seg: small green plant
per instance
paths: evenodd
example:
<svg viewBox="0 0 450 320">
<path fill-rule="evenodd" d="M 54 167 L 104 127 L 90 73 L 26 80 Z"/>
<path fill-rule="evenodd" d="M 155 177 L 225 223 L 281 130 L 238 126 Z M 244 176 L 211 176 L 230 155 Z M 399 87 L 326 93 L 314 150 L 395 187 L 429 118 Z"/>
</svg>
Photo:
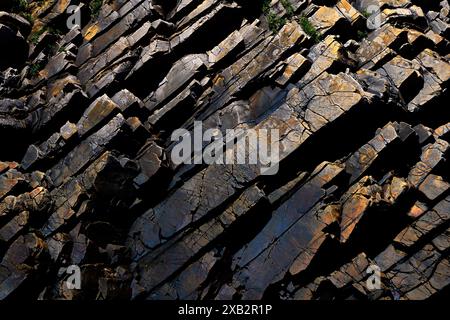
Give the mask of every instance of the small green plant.
<svg viewBox="0 0 450 320">
<path fill-rule="evenodd" d="M 371 15 L 371 13 L 370 13 L 366 10 L 362 10 L 361 13 L 367 20 Z"/>
<path fill-rule="evenodd" d="M 262 12 L 266 15 L 268 15 L 270 11 L 270 8 L 271 0 L 262 0 Z"/>
<path fill-rule="evenodd" d="M 28 2 L 25 0 L 15 0 L 12 8 L 12 12 L 17 14 L 28 20 L 32 25 L 34 21 L 34 19 L 30 12 L 30 10 Z"/>
<path fill-rule="evenodd" d="M 310 36 L 313 41 L 317 43 L 318 42 L 320 41 L 321 36 L 319 32 L 317 30 L 312 24 L 306 16 L 301 16 L 299 20 L 300 25 L 305 33 L 309 36 Z"/>
<path fill-rule="evenodd" d="M 39 72 L 42 68 L 42 64 L 39 62 L 35 62 L 37 63 L 32 64 L 29 69 L 29 74 L 31 77 L 35 77 Z"/>
<path fill-rule="evenodd" d="M 32 24 L 34 23 L 34 19 L 32 15 L 30 14 L 32 13 L 25 12 L 27 13 L 23 13 L 22 15 L 27 21 L 28 19 L 28 23 L 29 21 L 31 25 Z"/>
<path fill-rule="evenodd" d="M 61 29 L 53 27 L 51 27 L 51 26 L 47 28 L 47 31 L 52 34 L 55 35 L 59 36 L 63 34 L 64 33 Z"/>
<path fill-rule="evenodd" d="M 44 28 L 42 28 L 34 32 L 30 35 L 29 39 L 31 43 L 36 45 L 38 43 L 40 36 L 48 29 Z"/>
<path fill-rule="evenodd" d="M 271 0 L 263 0 L 262 5 L 262 11 L 266 17 L 268 24 L 269 28 L 272 32 L 276 32 L 280 30 L 286 23 L 288 18 L 290 19 L 293 15 L 294 14 L 294 10 L 289 0 L 281 0 L 281 4 L 282 4 L 286 11 L 286 16 L 288 17 L 281 17 L 279 16 L 275 13 L 271 11 Z"/>
<path fill-rule="evenodd" d="M 281 29 L 286 23 L 286 18 L 281 17 L 272 12 L 270 12 L 267 16 L 268 26 L 269 24 L 269 29 L 274 32 L 275 32 Z"/>
<path fill-rule="evenodd" d="M 15 0 L 15 2 L 13 6 L 13 11 L 19 13 L 21 13 L 28 10 L 28 2 L 25 0 Z"/>
<path fill-rule="evenodd" d="M 281 0 L 281 3 L 286 11 L 286 14 L 289 19 L 293 17 L 295 12 L 295 10 L 290 1 L 288 0 Z"/>
<path fill-rule="evenodd" d="M 29 38 L 30 42 L 36 45 L 38 42 L 40 37 L 43 33 L 47 32 L 54 35 L 59 36 L 63 34 L 63 31 L 57 28 L 55 28 L 50 26 L 46 26 L 32 33 Z"/>
<path fill-rule="evenodd" d="M 360 41 L 361 40 L 367 37 L 368 36 L 368 32 L 367 31 L 359 30 L 357 32 L 357 37 Z"/>
<path fill-rule="evenodd" d="M 89 6 L 91 14 L 91 18 L 95 19 L 96 18 L 97 18 L 100 12 L 101 6 L 102 8 L 103 1 L 101 0 L 92 0 L 89 4 Z"/>
<path fill-rule="evenodd" d="M 47 51 L 53 54 L 58 52 L 58 48 L 57 44 L 53 43 L 52 44 L 48 44 L 46 50 L 47 48 Z"/>
</svg>

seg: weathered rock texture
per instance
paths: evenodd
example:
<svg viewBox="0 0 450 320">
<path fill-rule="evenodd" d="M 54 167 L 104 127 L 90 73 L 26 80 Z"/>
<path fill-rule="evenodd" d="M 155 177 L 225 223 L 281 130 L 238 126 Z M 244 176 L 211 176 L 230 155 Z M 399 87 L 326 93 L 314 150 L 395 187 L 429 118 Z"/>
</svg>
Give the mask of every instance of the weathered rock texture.
<svg viewBox="0 0 450 320">
<path fill-rule="evenodd" d="M 1 2 L 0 21 L 0 299 L 421 299 L 450 296 L 450 116 L 448 85 L 450 77 L 449 50 L 449 2 L 413 0 L 287 0 L 283 1 L 213 0 L 108 0 L 95 10 L 100 1 L 48 0 L 31 2 L 20 9 L 15 1 Z M 274 176 L 265 176 L 250 165 L 175 165 L 170 158 L 172 130 L 179 128 L 192 129 L 194 120 L 202 120 L 205 128 L 280 129 L 280 171 Z M 68 290 L 66 268 L 77 264 L 82 270 L 82 290 Z M 367 267 L 376 264 L 381 270 L 382 288 L 371 291 L 366 287 Z M 67 7 L 81 4 L 81 28 L 66 29 Z M 378 3 L 381 9 L 368 20 L 381 22 L 376 29 L 367 28 L 367 6 Z"/>
</svg>

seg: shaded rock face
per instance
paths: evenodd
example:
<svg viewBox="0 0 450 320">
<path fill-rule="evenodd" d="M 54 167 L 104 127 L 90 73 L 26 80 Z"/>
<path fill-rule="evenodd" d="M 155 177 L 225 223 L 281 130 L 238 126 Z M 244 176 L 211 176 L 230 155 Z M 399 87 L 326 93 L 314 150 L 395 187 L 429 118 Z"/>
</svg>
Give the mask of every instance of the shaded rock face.
<svg viewBox="0 0 450 320">
<path fill-rule="evenodd" d="M 22 65 L 25 61 L 27 57 L 28 51 L 28 45 L 26 41 L 22 35 L 18 32 L 6 25 L 0 24 L 0 38 L 1 40 L 0 45 L 3 49 L 0 54 L 0 70 L 3 70 L 8 67 L 16 67 Z"/>
<path fill-rule="evenodd" d="M 450 287 L 450 113 L 448 106 L 449 60 L 449 1 L 374 0 L 334 1 L 298 0 L 281 1 L 157 0 L 106 1 L 97 9 L 86 1 L 54 0 L 32 2 L 20 9 L 15 1 L 1 1 L 0 9 L 0 41 L 0 299 L 287 299 L 448 299 Z M 175 146 L 170 134 L 177 128 L 194 131 L 194 121 L 202 121 L 203 127 L 225 134 L 228 129 L 279 130 L 280 171 L 268 177 L 251 165 L 192 165 L 175 163 L 170 156 Z M 81 4 L 81 28 L 66 29 L 67 9 L 72 4 Z M 81 271 L 81 290 L 74 290 L 66 284 L 74 265 Z M 374 266 L 381 278 L 376 289 L 369 285 Z M 380 4 L 374 16 L 368 17 L 369 5 Z"/>
</svg>

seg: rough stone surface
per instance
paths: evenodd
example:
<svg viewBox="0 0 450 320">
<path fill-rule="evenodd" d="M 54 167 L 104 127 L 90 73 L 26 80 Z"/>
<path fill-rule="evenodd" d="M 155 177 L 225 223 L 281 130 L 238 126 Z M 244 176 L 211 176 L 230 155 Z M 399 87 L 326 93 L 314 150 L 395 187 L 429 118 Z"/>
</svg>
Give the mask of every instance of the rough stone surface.
<svg viewBox="0 0 450 320">
<path fill-rule="evenodd" d="M 381 0 L 274 0 L 270 1 L 218 0 L 102 0 L 96 13 L 90 0 L 21 1 L 21 10 L 10 1 L 0 1 L 0 17 L 0 299 L 80 300 L 169 299 L 336 299 L 407 300 L 449 298 L 450 285 L 450 112 L 448 107 L 450 70 L 448 1 Z M 179 164 L 171 156 L 177 145 L 170 137 L 177 128 L 195 134 L 194 121 L 200 121 L 215 137 L 233 128 L 251 139 L 248 129 L 279 130 L 279 170 L 272 176 L 263 174 L 259 164 Z M 70 265 L 80 266 L 85 290 L 70 290 L 65 282 Z M 82 26 L 67 30 L 68 6 L 81 4 Z M 377 265 L 381 273 L 381 288 L 370 290 L 367 270 Z M 182 156 L 195 161 L 199 152 L 224 148 L 212 140 L 200 142 L 201 149 Z M 368 17 L 368 5 L 379 3 L 380 11 Z M 228 141 L 234 151 L 239 150 L 234 137 Z M 244 155 L 249 158 L 257 152 L 252 148 Z"/>
</svg>

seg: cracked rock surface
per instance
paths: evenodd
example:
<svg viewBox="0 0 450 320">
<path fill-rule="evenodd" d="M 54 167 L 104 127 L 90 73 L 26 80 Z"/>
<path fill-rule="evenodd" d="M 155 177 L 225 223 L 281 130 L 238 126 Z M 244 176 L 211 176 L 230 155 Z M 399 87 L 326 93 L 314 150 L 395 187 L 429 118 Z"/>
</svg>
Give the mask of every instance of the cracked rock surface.
<svg viewBox="0 0 450 320">
<path fill-rule="evenodd" d="M 448 87 L 450 78 L 449 1 L 393 0 L 265 0 L 126 0 L 51 0 L 22 2 L 11 0 L 0 5 L 0 299 L 65 299 L 82 300 L 105 299 L 327 299 L 416 300 L 450 297 L 450 115 Z M 224 134 L 229 129 L 279 129 L 280 157 L 279 172 L 272 176 L 263 174 L 253 165 L 211 164 L 194 165 L 173 163 L 170 155 L 175 146 L 170 134 L 177 129 L 194 130 L 194 121 L 202 121 L 204 129 L 213 129 Z M 80 267 L 82 277 L 81 290 L 69 290 L 66 282 L 72 265 Z M 67 28 L 70 5 L 80 6 L 81 27 Z M 373 265 L 380 271 L 381 286 L 373 290 L 367 285 Z M 379 11 L 368 12 L 369 5 L 378 5 Z"/>
</svg>

